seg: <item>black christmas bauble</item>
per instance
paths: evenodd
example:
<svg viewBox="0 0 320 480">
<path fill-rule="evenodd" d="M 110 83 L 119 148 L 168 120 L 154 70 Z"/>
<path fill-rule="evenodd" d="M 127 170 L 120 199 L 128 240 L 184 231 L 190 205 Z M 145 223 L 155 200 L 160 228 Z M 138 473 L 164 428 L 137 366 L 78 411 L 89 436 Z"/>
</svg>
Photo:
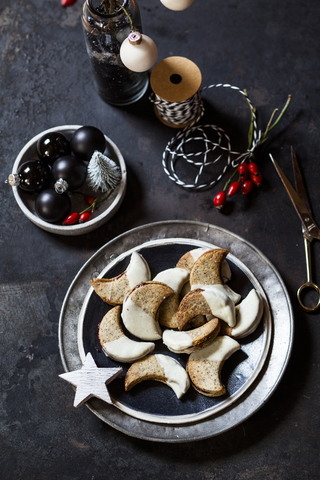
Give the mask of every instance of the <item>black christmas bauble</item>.
<svg viewBox="0 0 320 480">
<path fill-rule="evenodd" d="M 28 193 L 37 193 L 44 189 L 49 187 L 51 178 L 51 174 L 50 169 L 46 164 L 39 160 L 31 160 L 26 162 L 19 166 L 17 173 L 10 174 L 8 179 L 11 186 L 16 186 Z"/>
<path fill-rule="evenodd" d="M 58 132 L 51 132 L 43 135 L 37 142 L 37 152 L 40 159 L 44 161 L 50 165 L 52 165 L 55 160 L 64 155 L 68 155 L 71 153 L 71 149 L 70 144 L 68 140 L 62 133 Z"/>
<path fill-rule="evenodd" d="M 105 151 L 106 145 L 106 140 L 103 133 L 97 128 L 92 126 L 83 126 L 76 130 L 72 137 L 70 141 L 70 145 L 73 153 L 81 159 L 86 161 L 90 160 L 95 150 L 96 150 L 102 153 Z"/>
<path fill-rule="evenodd" d="M 52 170 L 51 172 L 54 183 L 61 179 L 68 183 L 68 190 L 75 190 L 81 187 L 86 180 L 87 172 L 87 167 L 84 162 L 80 160 L 76 156 L 72 155 L 67 155 L 60 158 L 56 160 L 52 166 Z"/>
<path fill-rule="evenodd" d="M 54 189 L 44 189 L 37 197 L 35 203 L 35 209 L 38 216 L 43 220 L 50 223 L 54 223 L 61 222 L 70 213 L 71 209 L 71 201 L 67 193 L 60 194 L 56 193 Z"/>
</svg>

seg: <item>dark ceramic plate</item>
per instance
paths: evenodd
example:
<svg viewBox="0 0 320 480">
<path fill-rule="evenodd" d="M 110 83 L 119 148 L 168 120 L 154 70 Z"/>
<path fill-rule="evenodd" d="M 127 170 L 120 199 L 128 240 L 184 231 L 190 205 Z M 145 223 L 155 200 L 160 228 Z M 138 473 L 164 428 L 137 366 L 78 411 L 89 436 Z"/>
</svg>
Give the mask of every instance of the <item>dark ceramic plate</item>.
<svg viewBox="0 0 320 480">
<path fill-rule="evenodd" d="M 79 353 L 83 362 L 86 353 L 91 352 L 98 367 L 111 367 L 120 366 L 124 369 L 121 375 L 108 385 L 109 392 L 113 399 L 115 405 L 123 411 L 134 417 L 161 423 L 186 423 L 204 418 L 231 405 L 254 382 L 262 367 L 268 351 L 271 334 L 271 318 L 265 295 L 259 283 L 248 269 L 230 253 L 227 258 L 232 274 L 232 279 L 227 284 L 244 298 L 253 287 L 260 292 L 264 299 L 264 314 L 263 319 L 255 332 L 246 338 L 238 340 L 242 348 L 232 355 L 225 363 L 222 370 L 222 380 L 228 393 L 220 397 L 207 397 L 200 394 L 191 387 L 181 399 L 177 399 L 172 389 L 162 383 L 155 381 L 143 381 L 127 393 L 124 389 L 124 378 L 130 364 L 115 362 L 104 354 L 99 343 L 97 332 L 100 323 L 103 317 L 111 307 L 100 299 L 91 287 L 86 297 L 81 311 L 78 328 Z M 127 267 L 133 250 L 138 251 L 148 263 L 151 271 L 151 279 L 162 270 L 174 267 L 181 256 L 189 250 L 200 247 L 214 247 L 205 242 L 188 239 L 169 239 L 151 241 L 122 254 L 118 257 L 101 273 L 99 277 L 110 278 L 115 277 L 124 271 Z M 168 350 L 161 340 L 155 342 L 156 346 L 152 353 L 161 353 L 175 357 L 184 368 L 189 355 L 184 354 L 178 355 Z M 125 332 L 129 338 L 135 339 L 129 332 Z"/>
</svg>

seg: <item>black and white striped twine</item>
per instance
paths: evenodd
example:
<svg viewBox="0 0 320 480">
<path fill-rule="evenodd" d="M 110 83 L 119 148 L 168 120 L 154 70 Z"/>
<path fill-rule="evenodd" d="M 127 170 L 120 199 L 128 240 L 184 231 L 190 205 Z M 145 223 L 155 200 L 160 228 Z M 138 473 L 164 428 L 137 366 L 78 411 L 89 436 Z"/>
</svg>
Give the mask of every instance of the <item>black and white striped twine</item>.
<svg viewBox="0 0 320 480">
<path fill-rule="evenodd" d="M 156 93 L 149 99 L 154 103 L 161 118 L 170 123 L 177 126 L 192 122 L 176 134 L 168 143 L 163 153 L 162 162 L 165 173 L 178 185 L 191 190 L 200 190 L 211 187 L 220 181 L 223 176 L 230 165 L 234 168 L 251 156 L 254 150 L 258 145 L 260 141 L 262 132 L 258 131 L 255 112 L 251 102 L 246 92 L 235 86 L 220 83 L 204 87 L 189 99 L 181 102 L 169 102 L 160 98 Z M 253 124 L 253 139 L 251 148 L 244 153 L 236 152 L 232 151 L 230 139 L 223 129 L 215 125 L 195 125 L 203 115 L 205 110 L 201 96 L 201 92 L 212 88 L 227 88 L 237 91 L 244 96 L 249 105 L 251 112 Z M 198 170 L 193 183 L 187 183 L 180 179 L 176 171 L 176 165 L 179 160 L 183 160 L 194 166 Z M 200 177 L 204 173 L 204 169 L 218 162 L 226 156 L 226 160 L 222 169 L 217 177 L 208 182 L 202 182 Z M 203 142 L 203 150 L 190 153 L 185 152 L 185 145 L 192 141 Z M 215 131 L 216 137 L 216 141 L 209 140 L 207 132 L 209 130 Z M 212 160 L 208 160 L 208 154 L 215 151 L 218 155 Z M 235 160 L 231 160 L 231 156 L 236 156 Z"/>
</svg>

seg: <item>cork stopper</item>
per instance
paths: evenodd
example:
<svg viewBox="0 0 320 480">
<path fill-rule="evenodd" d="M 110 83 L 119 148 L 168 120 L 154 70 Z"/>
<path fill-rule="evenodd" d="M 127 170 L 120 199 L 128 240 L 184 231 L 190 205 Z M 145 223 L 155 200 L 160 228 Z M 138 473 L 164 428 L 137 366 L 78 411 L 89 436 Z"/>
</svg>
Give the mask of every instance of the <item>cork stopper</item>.
<svg viewBox="0 0 320 480">
<path fill-rule="evenodd" d="M 139 45 L 142 41 L 142 36 L 140 32 L 136 31 L 132 31 L 128 36 L 128 41 L 129 39 L 130 44 L 135 45 Z"/>
</svg>

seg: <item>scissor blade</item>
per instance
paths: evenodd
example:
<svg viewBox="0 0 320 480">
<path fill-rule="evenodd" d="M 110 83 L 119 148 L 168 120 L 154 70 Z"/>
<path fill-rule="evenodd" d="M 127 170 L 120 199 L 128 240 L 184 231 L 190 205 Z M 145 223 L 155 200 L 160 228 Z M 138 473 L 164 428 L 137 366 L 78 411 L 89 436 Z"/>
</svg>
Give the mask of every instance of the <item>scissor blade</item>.
<svg viewBox="0 0 320 480">
<path fill-rule="evenodd" d="M 307 193 L 305 187 L 301 172 L 293 147 L 291 147 L 291 155 L 294 173 L 295 183 L 296 185 L 296 189 L 299 196 L 304 202 L 311 216 L 311 208 L 309 202 Z"/>
<path fill-rule="evenodd" d="M 305 234 L 308 239 L 312 240 L 312 238 L 319 239 L 320 241 L 320 231 L 312 217 L 308 209 L 303 201 L 299 196 L 284 173 L 280 167 L 274 159 L 270 153 L 269 155 L 283 184 L 284 185 L 289 196 L 302 223 L 304 236 Z"/>
</svg>

